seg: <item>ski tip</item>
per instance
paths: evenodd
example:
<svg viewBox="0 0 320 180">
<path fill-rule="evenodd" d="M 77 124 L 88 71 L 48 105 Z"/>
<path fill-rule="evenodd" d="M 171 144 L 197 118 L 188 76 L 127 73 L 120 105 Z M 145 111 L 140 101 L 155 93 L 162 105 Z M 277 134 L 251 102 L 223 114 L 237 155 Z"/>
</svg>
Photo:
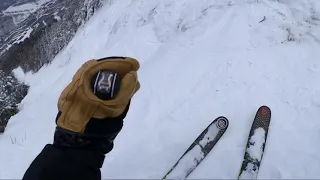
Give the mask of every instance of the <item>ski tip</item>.
<svg viewBox="0 0 320 180">
<path fill-rule="evenodd" d="M 271 116 L 271 110 L 268 106 L 264 105 L 262 106 L 258 109 L 258 114 L 264 116 Z"/>
<path fill-rule="evenodd" d="M 228 128 L 229 122 L 227 118 L 223 116 L 221 116 L 217 118 L 217 125 L 216 123 L 217 128 L 221 130 L 226 129 Z"/>
<path fill-rule="evenodd" d="M 264 105 L 260 106 L 260 108 L 266 108 L 270 109 L 267 105 Z"/>
</svg>

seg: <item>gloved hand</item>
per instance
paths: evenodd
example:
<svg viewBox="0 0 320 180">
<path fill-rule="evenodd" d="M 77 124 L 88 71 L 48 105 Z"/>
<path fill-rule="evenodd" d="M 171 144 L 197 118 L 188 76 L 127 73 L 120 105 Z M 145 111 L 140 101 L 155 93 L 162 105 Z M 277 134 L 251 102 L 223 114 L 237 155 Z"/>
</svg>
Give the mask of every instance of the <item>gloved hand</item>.
<svg viewBox="0 0 320 180">
<path fill-rule="evenodd" d="M 82 66 L 76 73 L 73 78 L 71 83 L 65 88 L 60 96 L 58 103 L 58 108 L 59 112 L 56 119 L 57 126 L 55 132 L 54 141 L 54 145 L 57 146 L 88 149 L 105 154 L 112 150 L 113 146 L 113 141 L 122 128 L 124 119 L 129 109 L 131 97 L 139 90 L 140 86 L 137 76 L 137 71 L 139 68 L 139 62 L 135 59 L 127 57 L 109 57 L 98 60 L 91 60 L 82 65 Z M 114 95 L 113 99 L 108 100 L 104 100 L 98 97 L 93 88 L 92 79 L 96 77 L 98 72 L 102 71 L 105 70 L 116 72 L 119 77 L 119 91 Z"/>
</svg>

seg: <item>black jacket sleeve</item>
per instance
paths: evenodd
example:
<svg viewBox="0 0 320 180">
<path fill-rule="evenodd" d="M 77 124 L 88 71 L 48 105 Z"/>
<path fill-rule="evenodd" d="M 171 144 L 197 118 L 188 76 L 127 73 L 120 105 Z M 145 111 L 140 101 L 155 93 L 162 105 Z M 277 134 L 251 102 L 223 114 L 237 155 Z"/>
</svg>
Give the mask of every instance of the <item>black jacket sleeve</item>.
<svg viewBox="0 0 320 180">
<path fill-rule="evenodd" d="M 100 169 L 103 163 L 105 155 L 95 152 L 86 150 L 78 149 L 80 148 L 60 147 L 55 145 L 47 144 L 44 148 L 31 164 L 24 175 L 23 180 L 101 180 L 101 174 Z"/>
</svg>

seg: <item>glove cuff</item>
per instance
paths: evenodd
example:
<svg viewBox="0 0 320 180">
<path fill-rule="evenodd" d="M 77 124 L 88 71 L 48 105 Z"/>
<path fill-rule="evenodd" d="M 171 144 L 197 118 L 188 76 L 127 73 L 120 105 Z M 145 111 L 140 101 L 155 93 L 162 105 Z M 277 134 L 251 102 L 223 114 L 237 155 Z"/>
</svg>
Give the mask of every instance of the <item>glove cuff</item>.
<svg viewBox="0 0 320 180">
<path fill-rule="evenodd" d="M 79 148 L 92 151 L 98 152 L 104 154 L 106 154 L 112 150 L 114 145 L 113 142 L 114 138 L 116 135 L 105 136 L 87 135 L 79 133 L 72 132 L 68 130 L 63 129 L 57 126 L 54 135 L 54 145 L 62 147 Z"/>
</svg>

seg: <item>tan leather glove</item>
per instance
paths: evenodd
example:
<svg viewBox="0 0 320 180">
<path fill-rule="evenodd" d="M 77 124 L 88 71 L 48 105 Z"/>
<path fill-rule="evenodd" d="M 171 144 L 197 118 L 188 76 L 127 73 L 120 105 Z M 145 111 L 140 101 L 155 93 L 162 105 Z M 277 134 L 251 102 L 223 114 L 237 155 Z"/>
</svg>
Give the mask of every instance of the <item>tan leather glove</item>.
<svg viewBox="0 0 320 180">
<path fill-rule="evenodd" d="M 82 65 L 82 66 L 76 73 L 73 78 L 71 83 L 63 90 L 58 102 L 58 108 L 59 112 L 56 119 L 57 128 L 56 128 L 54 144 L 62 146 L 90 148 L 91 149 L 99 150 L 104 153 L 111 151 L 114 139 L 121 129 L 123 124 L 123 120 L 126 115 L 130 105 L 130 101 L 134 94 L 139 90 L 140 86 L 137 75 L 137 72 L 139 68 L 139 62 L 135 59 L 128 57 L 109 57 L 98 60 L 91 60 Z M 118 92 L 114 98 L 110 100 L 102 100 L 95 95 L 91 87 L 91 80 L 100 70 L 108 70 L 116 72 L 120 78 L 120 87 Z"/>
</svg>

